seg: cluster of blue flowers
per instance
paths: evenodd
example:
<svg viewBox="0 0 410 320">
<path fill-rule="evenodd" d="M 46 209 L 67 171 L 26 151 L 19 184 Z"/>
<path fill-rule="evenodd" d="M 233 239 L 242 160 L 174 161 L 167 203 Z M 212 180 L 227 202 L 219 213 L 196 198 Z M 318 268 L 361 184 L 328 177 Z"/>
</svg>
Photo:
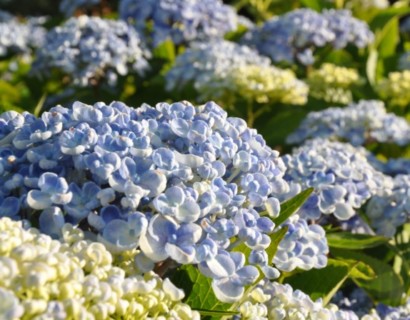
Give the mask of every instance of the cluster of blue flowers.
<svg viewBox="0 0 410 320">
<path fill-rule="evenodd" d="M 235 30 L 238 24 L 238 16 L 232 7 L 223 4 L 222 0 L 179 0 L 175 1 L 165 0 L 149 0 L 145 1 L 131 0 L 120 0 L 119 11 L 121 19 L 125 20 L 133 24 L 142 36 L 147 35 L 154 47 L 169 39 L 176 45 L 187 44 L 193 41 L 207 41 L 211 39 L 221 39 L 228 32 Z"/>
<path fill-rule="evenodd" d="M 327 255 L 329 250 L 324 229 L 320 225 L 316 224 L 308 225 L 307 221 L 296 215 L 284 224 L 289 228 L 284 238 L 279 245 L 273 261 L 276 267 L 280 270 L 288 272 L 292 271 L 297 268 L 307 270 L 314 268 L 324 268 L 327 264 Z"/>
<path fill-rule="evenodd" d="M 360 48 L 365 46 L 373 41 L 374 36 L 366 23 L 355 18 L 351 14 L 350 10 L 332 10 L 324 11 L 320 14 L 310 9 L 298 9 L 279 17 L 275 17 L 265 22 L 260 28 L 256 28 L 247 33 L 242 41 L 256 48 L 262 54 L 268 56 L 275 62 L 285 62 L 292 63 L 296 61 L 304 65 L 308 65 L 313 64 L 315 48 L 322 47 L 329 45 L 337 49 L 343 48 L 350 44 Z"/>
<path fill-rule="evenodd" d="M 386 189 L 383 194 L 378 195 L 371 198 L 366 208 L 366 213 L 370 220 L 371 225 L 376 231 L 379 234 L 385 235 L 387 237 L 392 237 L 396 234 L 396 229 L 408 221 L 410 216 L 410 175 L 398 175 L 394 178 L 392 190 Z"/>
<path fill-rule="evenodd" d="M 33 73 L 48 76 L 52 69 L 57 69 L 68 75 L 74 84 L 82 87 L 99 84 L 101 79 L 110 85 L 115 85 L 118 77 L 126 75 L 132 71 L 142 74 L 149 67 L 146 58 L 150 55 L 143 47 L 139 37 L 135 30 L 122 21 L 106 20 L 96 17 L 81 16 L 77 18 L 71 18 L 61 26 L 56 27 L 47 33 L 45 45 L 37 50 L 37 57 L 33 64 Z"/>
<path fill-rule="evenodd" d="M 405 145 L 410 143 L 410 123 L 403 118 L 395 115 L 394 113 L 387 113 L 383 103 L 381 101 L 369 100 L 363 100 L 359 102 L 350 104 L 346 107 L 340 108 L 333 107 L 321 111 L 309 113 L 295 132 L 288 136 L 287 143 L 300 143 L 307 139 L 314 138 L 340 139 L 351 143 L 356 146 L 375 141 L 385 143 L 394 143 L 400 145 Z"/>
<path fill-rule="evenodd" d="M 238 244 L 244 243 L 255 252 L 253 263 L 266 265 L 262 270 L 272 278 L 279 274 L 269 261 L 261 262 L 265 249 L 269 247 L 275 226 L 271 219 L 259 213 L 266 212 L 272 217 L 278 217 L 281 200 L 291 189 L 283 178 L 286 168 L 278 153 L 270 149 L 256 130 L 248 128 L 244 120 L 237 118 L 227 118 L 227 114 L 217 105 L 211 102 L 197 108 L 186 102 L 170 104 L 160 103 L 154 108 L 144 105 L 137 109 L 132 109 L 121 103 L 87 105 L 76 101 L 70 110 L 57 105 L 38 118 L 26 112 L 22 115 L 11 111 L 0 115 L 0 214 L 15 219 L 37 220 L 41 231 L 57 238 L 64 223 L 79 224 L 97 233 L 99 239 L 114 251 L 128 250 L 139 247 L 140 252 L 135 259 L 138 270 L 145 272 L 154 268 L 155 263 L 170 259 L 181 264 L 198 264 L 201 272 L 212 278 L 214 291 L 221 301 L 231 302 L 241 297 L 245 286 L 255 281 L 259 274 L 256 266 L 246 265 L 244 253 L 232 252 L 232 239 Z M 310 255 L 311 250 L 305 250 L 301 255 Z M 310 228 L 307 233 L 321 232 Z"/>
<path fill-rule="evenodd" d="M 300 184 L 304 187 L 314 187 L 315 191 L 299 210 L 299 214 L 303 217 L 315 220 L 319 219 L 322 214 L 328 215 L 333 214 L 336 219 L 345 221 L 355 216 L 355 209 L 359 208 L 374 195 L 380 194 L 385 190 L 391 190 L 393 182 L 391 178 L 376 170 L 366 159 L 367 152 L 363 149 L 356 148 L 349 144 L 321 139 L 308 140 L 304 145 L 294 150 L 292 154 L 283 156 L 287 169 L 285 179 Z"/>
<path fill-rule="evenodd" d="M 43 46 L 45 40 L 46 30 L 41 25 L 43 19 L 28 18 L 26 22 L 21 22 L 15 17 L 4 11 L 0 10 L 0 57 L 13 54 L 30 54 L 32 49 Z"/>
<path fill-rule="evenodd" d="M 305 83 L 297 79 L 291 70 L 284 70 L 274 67 L 266 57 L 261 56 L 254 50 L 247 46 L 221 40 L 197 44 L 188 49 L 176 59 L 174 65 L 166 75 L 166 90 L 179 90 L 189 85 L 193 86 L 197 91 L 199 95 L 198 99 L 204 101 L 212 99 L 219 100 L 232 101 L 233 96 L 241 96 L 247 99 L 265 101 L 277 101 L 295 104 L 302 104 L 306 102 L 308 92 L 308 88 Z"/>
<path fill-rule="evenodd" d="M 59 9 L 66 17 L 70 17 L 74 15 L 76 11 L 80 8 L 89 7 L 99 4 L 102 0 L 62 0 L 60 3 Z"/>
</svg>

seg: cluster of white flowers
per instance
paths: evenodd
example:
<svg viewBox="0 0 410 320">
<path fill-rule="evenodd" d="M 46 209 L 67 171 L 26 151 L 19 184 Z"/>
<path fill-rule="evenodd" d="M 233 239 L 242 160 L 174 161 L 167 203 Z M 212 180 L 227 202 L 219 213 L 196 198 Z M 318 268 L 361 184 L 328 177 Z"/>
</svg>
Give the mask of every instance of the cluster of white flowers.
<svg viewBox="0 0 410 320">
<path fill-rule="evenodd" d="M 356 69 L 348 68 L 339 66 L 329 63 L 323 63 L 320 68 L 312 71 L 308 76 L 307 82 L 309 86 L 310 94 L 312 96 L 319 99 L 334 103 L 350 103 L 352 99 L 351 87 L 359 83 L 360 78 Z"/>
<path fill-rule="evenodd" d="M 25 230 L 20 222 L 13 221 L 3 217 L 0 221 L 0 319 L 85 319 L 143 319 L 147 318 L 164 319 L 200 319 L 199 313 L 191 310 L 189 306 L 180 302 L 184 295 L 183 291 L 177 288 L 167 279 L 163 280 L 152 271 L 143 276 L 126 277 L 125 271 L 113 265 L 113 257 L 102 244 L 85 240 L 83 232 L 67 224 L 63 228 L 61 241 L 55 240 L 33 228 Z"/>
</svg>

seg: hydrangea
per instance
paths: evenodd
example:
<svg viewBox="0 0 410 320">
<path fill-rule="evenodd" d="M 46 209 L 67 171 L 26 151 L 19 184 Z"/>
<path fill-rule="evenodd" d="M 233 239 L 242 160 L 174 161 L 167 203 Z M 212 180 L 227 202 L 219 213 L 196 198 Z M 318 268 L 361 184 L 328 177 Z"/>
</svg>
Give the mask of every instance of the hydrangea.
<svg viewBox="0 0 410 320">
<path fill-rule="evenodd" d="M 319 69 L 314 70 L 308 74 L 308 77 L 306 81 L 309 86 L 309 94 L 318 99 L 327 101 L 325 102 L 346 104 L 352 102 L 352 97 L 351 88 L 359 83 L 359 74 L 355 69 L 338 66 L 330 63 L 323 63 Z"/>
<path fill-rule="evenodd" d="M 309 113 L 295 132 L 288 136 L 287 143 L 300 143 L 309 138 L 323 138 L 334 139 L 338 138 L 347 141 L 356 146 L 375 141 L 385 143 L 394 143 L 400 145 L 405 145 L 410 143 L 410 123 L 403 118 L 397 116 L 393 113 L 387 113 L 383 103 L 379 101 L 371 100 L 362 100 L 357 103 L 353 103 L 343 108 L 332 107 L 321 111 Z"/>
<path fill-rule="evenodd" d="M 70 17 L 73 16 L 76 11 L 80 8 L 85 7 L 91 7 L 100 3 L 102 1 L 100 0 L 62 0 L 60 3 L 59 8 L 61 13 L 62 12 L 66 17 Z"/>
<path fill-rule="evenodd" d="M 325 232 L 321 226 L 317 224 L 308 225 L 306 220 L 299 218 L 296 214 L 296 216 L 283 225 L 289 228 L 284 238 L 280 242 L 273 260 L 273 262 L 278 269 L 283 271 L 290 272 L 297 268 L 308 270 L 314 268 L 324 268 L 327 264 L 327 255 L 329 251 L 326 239 Z"/>
<path fill-rule="evenodd" d="M 314 187 L 315 191 L 302 206 L 299 212 L 302 217 L 317 220 L 323 214 L 327 215 L 332 214 L 336 219 L 344 221 L 349 219 L 355 215 L 355 210 L 359 208 L 374 195 L 381 194 L 383 190 L 389 190 L 392 186 L 391 178 L 376 170 L 367 160 L 364 150 L 356 148 L 347 143 L 333 142 L 322 139 L 309 140 L 302 146 L 294 150 L 292 154 L 283 156 L 287 169 L 285 179 L 301 184 L 303 188 Z"/>
<path fill-rule="evenodd" d="M 218 41 L 198 44 L 187 50 L 175 60 L 175 64 L 166 75 L 167 90 L 180 89 L 188 85 L 193 85 L 198 92 L 200 100 L 214 99 L 219 100 L 228 100 L 236 94 L 246 99 L 255 100 L 259 102 L 280 102 L 294 104 L 305 104 L 307 99 L 308 87 L 303 82 L 298 80 L 292 71 L 279 69 L 271 65 L 268 59 L 260 56 L 251 48 L 226 41 Z"/>
<path fill-rule="evenodd" d="M 62 228 L 62 236 L 60 241 L 54 240 L 35 229 L 24 229 L 21 222 L 16 222 L 6 218 L 0 218 L 0 225 L 0 304 L 0 317 L 4 319 L 33 318 L 40 319 L 109 319 L 130 316 L 141 319 L 151 317 L 167 317 L 175 319 L 200 319 L 199 313 L 190 309 L 188 305 L 181 302 L 184 296 L 183 290 L 177 288 L 167 279 L 163 280 L 152 271 L 142 276 L 126 276 L 124 270 L 113 265 L 113 257 L 102 244 L 85 240 L 83 232 L 66 223 Z"/>
<path fill-rule="evenodd" d="M 378 162 L 374 164 L 377 169 L 389 175 L 394 176 L 398 175 L 399 174 L 406 174 L 410 175 L 410 159 L 406 158 L 396 158 L 398 159 L 390 158 L 392 159 L 388 159 L 386 162 L 378 161 Z"/>
<path fill-rule="evenodd" d="M 372 310 L 373 304 L 372 300 L 364 290 L 360 288 L 355 287 L 347 294 L 340 290 L 333 296 L 331 302 L 337 305 L 340 309 L 344 310 L 348 310 L 353 312 L 364 320 L 379 320 L 379 319 L 375 312 Z M 373 317 L 369 318 L 370 314 Z"/>
<path fill-rule="evenodd" d="M 390 104 L 395 105 L 402 107 L 406 107 L 410 102 L 410 70 L 404 70 L 400 72 L 390 72 L 387 79 L 381 80 L 377 85 L 377 89 L 379 94 L 383 99 L 387 100 Z"/>
<path fill-rule="evenodd" d="M 0 116 L 0 205 L 5 215 L 18 219 L 24 218 L 39 224 L 41 231 L 59 238 L 64 223 L 69 222 L 95 232 L 99 240 L 115 252 L 136 249 L 141 251 L 135 258 L 136 267 L 142 272 L 148 271 L 167 260 L 182 264 L 197 264 L 212 280 L 218 298 L 228 301 L 239 298 L 244 288 L 257 274 L 257 267 L 243 264 L 244 260 L 231 252 L 235 244 L 243 243 L 252 250 L 257 250 L 262 254 L 269 246 L 276 227 L 270 217 L 264 216 L 266 211 L 273 217 L 278 217 L 281 202 L 290 191 L 290 185 L 283 179 L 286 168 L 278 152 L 271 150 L 256 130 L 248 128 L 244 120 L 237 118 L 228 118 L 226 112 L 213 102 L 197 107 L 185 102 L 171 104 L 161 103 L 154 108 L 146 105 L 133 109 L 121 103 L 87 105 L 76 101 L 69 110 L 58 105 L 38 118 L 28 113 L 6 112 Z M 218 296 L 218 289 L 226 284 L 232 289 Z"/>
<path fill-rule="evenodd" d="M 314 60 L 314 49 L 328 45 L 338 49 L 345 48 L 348 44 L 352 44 L 358 47 L 363 47 L 372 42 L 374 37 L 367 24 L 351 16 L 350 10 L 331 10 L 325 11 L 321 14 L 309 9 L 299 9 L 278 17 L 274 17 L 269 20 L 259 28 L 253 29 L 245 35 L 244 42 L 256 48 L 262 54 L 268 56 L 275 62 L 283 62 L 292 63 L 297 61 L 305 65 L 313 64 Z"/>
<path fill-rule="evenodd" d="M 125 23 L 121 21 L 107 20 L 96 17 L 81 16 L 77 18 L 71 18 L 62 25 L 55 28 L 48 32 L 45 45 L 38 49 L 32 72 L 47 77 L 52 69 L 57 69 L 70 76 L 71 80 L 75 85 L 85 87 L 91 85 L 96 85 L 102 80 L 114 86 L 119 76 L 123 76 L 133 71 L 142 74 L 149 67 L 146 59 L 150 54 L 143 48 L 139 37 L 135 31 Z"/>
<path fill-rule="evenodd" d="M 377 233 L 391 238 L 396 233 L 396 229 L 408 221 L 410 216 L 410 175 L 397 175 L 393 181 L 393 186 L 392 190 L 387 189 L 383 194 L 371 198 L 366 208 L 366 213 L 370 220 L 371 226 L 375 229 Z"/>
<path fill-rule="evenodd" d="M 44 46 L 46 31 L 41 25 L 42 19 L 29 19 L 25 22 L 21 22 L 15 17 L 4 11 L 0 11 L 0 57 L 17 53 L 30 53 L 32 49 Z"/>
<path fill-rule="evenodd" d="M 262 280 L 256 285 L 242 301 L 238 309 L 240 313 L 240 319 L 264 320 L 273 319 L 295 319 L 306 320 L 310 319 L 327 320 L 358 320 L 358 318 L 353 312 L 340 310 L 333 303 L 325 307 L 321 299 L 314 301 L 306 294 L 299 290 L 295 290 L 288 284 L 281 284 Z"/>
<path fill-rule="evenodd" d="M 409 318 L 410 314 L 410 300 L 408 297 L 405 304 L 401 306 L 395 307 L 388 306 L 383 304 L 378 304 L 376 309 L 377 313 L 380 317 L 380 319 L 389 320 L 405 320 Z"/>
<path fill-rule="evenodd" d="M 177 45 L 189 43 L 193 41 L 207 41 L 213 39 L 221 39 L 228 32 L 235 30 L 238 24 L 238 17 L 232 7 L 225 5 L 219 0 L 179 0 L 175 1 L 165 0 L 148 0 L 143 2 L 136 0 L 120 0 L 119 11 L 121 19 L 131 22 L 136 28 L 141 35 L 149 35 L 149 39 L 153 42 L 153 46 L 157 46 L 168 39 Z"/>
</svg>

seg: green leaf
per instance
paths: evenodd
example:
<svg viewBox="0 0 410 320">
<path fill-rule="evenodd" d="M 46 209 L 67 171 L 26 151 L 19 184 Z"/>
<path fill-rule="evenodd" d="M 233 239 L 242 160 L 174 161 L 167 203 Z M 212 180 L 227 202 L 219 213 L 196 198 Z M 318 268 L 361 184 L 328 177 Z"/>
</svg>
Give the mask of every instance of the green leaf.
<svg viewBox="0 0 410 320">
<path fill-rule="evenodd" d="M 271 241 L 270 245 L 269 246 L 266 250 L 266 252 L 268 256 L 268 261 L 272 261 L 277 251 L 279 244 L 286 234 L 288 230 L 289 226 L 285 226 L 276 232 L 270 235 Z"/>
<path fill-rule="evenodd" d="M 377 276 L 374 270 L 368 265 L 361 261 L 356 261 L 352 260 L 351 263 L 353 266 L 349 275 L 350 278 L 355 279 L 368 280 L 372 280 L 376 278 Z M 348 262 L 350 261 L 348 260 L 344 260 Z"/>
<path fill-rule="evenodd" d="M 376 43 L 378 43 L 378 52 L 380 57 L 385 58 L 391 56 L 393 56 L 396 52 L 397 45 L 399 44 L 399 22 L 398 17 L 396 17 L 389 20 L 389 21 L 383 28 L 380 33 L 376 33 Z"/>
<path fill-rule="evenodd" d="M 327 238 L 329 247 L 340 248 L 345 249 L 358 250 L 370 248 L 378 246 L 386 243 L 390 240 L 381 236 L 375 236 L 363 234 L 353 234 L 349 232 L 340 232 L 336 233 L 328 233 Z"/>
<path fill-rule="evenodd" d="M 329 259 L 326 267 L 321 269 L 314 269 L 304 272 L 298 273 L 289 277 L 285 278 L 285 282 L 291 285 L 294 289 L 298 289 L 306 293 L 314 300 L 321 298 L 324 300 L 324 304 L 327 304 L 344 282 L 349 277 L 349 273 L 352 268 L 350 265 L 345 262 L 332 259 Z"/>
<path fill-rule="evenodd" d="M 366 72 L 369 82 L 373 87 L 376 81 L 378 54 L 377 50 L 373 49 L 371 49 L 367 60 L 366 63 Z"/>
<path fill-rule="evenodd" d="M 353 278 L 353 279 L 356 284 L 366 290 L 369 295 L 375 300 L 391 306 L 396 306 L 400 304 L 404 289 L 403 282 L 400 276 L 394 272 L 394 269 L 387 263 L 370 256 L 357 250 L 339 249 L 331 248 L 331 254 L 335 257 L 360 261 L 364 263 L 374 270 L 377 277 L 373 280 Z"/>
<path fill-rule="evenodd" d="M 313 191 L 315 189 L 311 188 L 308 188 L 297 195 L 291 199 L 281 204 L 281 211 L 279 215 L 276 219 L 273 220 L 276 226 L 280 225 L 288 219 L 292 214 L 296 212 L 299 207 L 307 200 Z"/>
<path fill-rule="evenodd" d="M 322 9 L 322 5 L 320 0 L 301 0 L 301 3 L 306 7 L 314 10 L 320 12 Z"/>
<path fill-rule="evenodd" d="M 402 16 L 407 14 L 410 13 L 410 9 L 406 6 L 407 7 L 392 7 L 382 11 L 374 17 L 370 23 L 369 24 L 370 28 L 375 32 L 381 29 L 387 24 L 389 20 L 393 18 Z"/>
<path fill-rule="evenodd" d="M 172 41 L 168 39 L 153 50 L 154 57 L 166 60 L 171 62 L 175 60 L 175 47 Z"/>
<path fill-rule="evenodd" d="M 211 286 L 212 279 L 206 277 L 199 272 L 198 268 L 192 265 L 184 265 L 179 268 L 176 271 L 173 275 L 171 280 L 177 287 L 183 289 L 186 295 L 184 302 L 190 305 L 192 309 L 211 311 L 226 311 L 230 308 L 230 304 L 220 302 L 216 297 Z"/>
<path fill-rule="evenodd" d="M 238 312 L 228 311 L 217 311 L 213 310 L 197 309 L 193 309 L 197 311 L 202 315 L 200 316 L 208 316 L 215 317 L 219 318 L 225 316 L 233 316 L 238 314 Z"/>
</svg>

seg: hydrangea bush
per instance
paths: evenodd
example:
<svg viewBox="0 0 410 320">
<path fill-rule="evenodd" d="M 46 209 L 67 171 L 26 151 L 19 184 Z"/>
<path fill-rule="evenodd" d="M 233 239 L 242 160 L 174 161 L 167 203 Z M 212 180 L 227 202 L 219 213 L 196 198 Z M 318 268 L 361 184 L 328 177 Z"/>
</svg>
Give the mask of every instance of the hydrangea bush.
<svg viewBox="0 0 410 320">
<path fill-rule="evenodd" d="M 86 87 L 92 85 L 96 86 L 101 82 L 114 86 L 119 76 L 124 76 L 131 72 L 143 74 L 149 66 L 146 59 L 149 55 L 136 32 L 122 21 L 105 20 L 98 17 L 81 16 L 77 18 L 71 18 L 62 25 L 55 28 L 48 32 L 44 46 L 40 47 L 37 51 L 37 57 L 33 64 L 33 73 L 46 77 L 51 76 L 51 70 L 56 69 L 69 76 L 72 83 L 77 86 Z"/>
<path fill-rule="evenodd" d="M 175 1 L 163 0 L 150 0 L 142 2 L 137 0 L 120 0 L 119 10 L 120 18 L 134 25 L 136 29 L 141 35 L 146 36 L 148 41 L 155 47 L 168 39 L 177 45 L 189 43 L 193 41 L 207 41 L 213 39 L 221 39 L 227 33 L 236 29 L 238 25 L 238 17 L 233 8 L 224 4 L 219 0 L 179 0 Z M 151 27 L 147 26 L 151 23 Z"/>
<path fill-rule="evenodd" d="M 329 10 L 321 13 L 308 9 L 300 9 L 291 12 L 279 17 L 274 17 L 266 22 L 259 28 L 255 28 L 245 35 L 244 42 L 254 47 L 263 55 L 269 56 L 275 62 L 285 62 L 289 63 L 298 62 L 304 65 L 311 65 L 314 61 L 315 48 L 323 47 L 328 45 L 338 49 L 346 47 L 349 43 L 361 48 L 373 41 L 373 34 L 365 23 L 353 17 L 350 11 L 346 10 Z"/>
<path fill-rule="evenodd" d="M 238 96 L 251 101 L 263 102 L 279 102 L 291 104 L 304 104 L 307 100 L 308 87 L 302 81 L 298 80 L 292 70 L 275 68 L 267 58 L 260 56 L 257 52 L 246 46 L 226 41 L 217 41 L 208 43 L 201 43 L 187 50 L 177 58 L 174 65 L 168 72 L 166 76 L 166 85 L 168 90 L 180 90 L 188 85 L 192 85 L 197 91 L 201 100 L 207 100 L 211 99 L 229 101 Z"/>
<path fill-rule="evenodd" d="M 338 1 L 191 0 L 105 1 L 0 0 L 0 319 L 254 319 L 409 320 L 410 264 L 408 249 L 410 238 L 410 138 L 407 64 L 410 41 L 407 0 L 387 1 L 354 0 Z"/>
</svg>

